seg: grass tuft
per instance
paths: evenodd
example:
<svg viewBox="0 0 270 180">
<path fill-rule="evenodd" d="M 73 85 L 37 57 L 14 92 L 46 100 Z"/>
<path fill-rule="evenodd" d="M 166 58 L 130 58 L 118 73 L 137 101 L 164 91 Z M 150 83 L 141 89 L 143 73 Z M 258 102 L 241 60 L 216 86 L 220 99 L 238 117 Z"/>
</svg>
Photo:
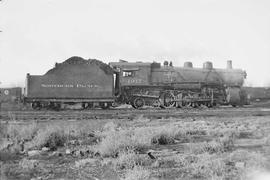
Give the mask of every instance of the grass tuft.
<svg viewBox="0 0 270 180">
<path fill-rule="evenodd" d="M 97 161 L 96 159 L 88 158 L 86 159 L 82 159 L 75 162 L 75 167 L 78 168 L 82 168 L 86 166 L 87 165 L 94 165 L 98 162 Z"/>
<path fill-rule="evenodd" d="M 125 180 L 149 180 L 151 175 L 151 174 L 150 170 L 144 168 L 140 166 L 137 166 L 132 169 L 128 170 L 125 176 Z"/>
<path fill-rule="evenodd" d="M 35 122 L 28 125 L 10 124 L 8 124 L 7 129 L 6 135 L 8 139 L 10 139 L 14 140 L 18 142 L 19 141 L 28 141 L 32 140 L 37 133 L 38 129 L 38 127 L 36 122 Z"/>
<path fill-rule="evenodd" d="M 103 128 L 103 131 L 113 131 L 117 130 L 117 129 L 119 126 L 113 122 L 112 121 L 107 123 L 106 123 Z"/>
<path fill-rule="evenodd" d="M 23 159 L 19 162 L 19 165 L 22 169 L 27 170 L 32 170 L 36 168 L 36 166 L 37 168 L 39 164 L 37 160 L 30 160 L 25 158 Z"/>
<path fill-rule="evenodd" d="M 170 144 L 174 144 L 175 142 L 174 138 L 170 136 L 167 134 L 159 134 L 157 135 L 153 137 L 152 136 L 151 143 L 154 144 L 165 145 Z"/>
<path fill-rule="evenodd" d="M 97 148 L 101 155 L 106 156 L 114 156 L 121 151 L 122 151 L 130 149 L 134 149 L 134 143 L 132 139 L 129 131 L 110 131 L 112 132 L 108 132 L 106 136 L 102 141 Z"/>
<path fill-rule="evenodd" d="M 98 151 L 104 156 L 114 156 L 120 152 L 121 151 L 125 151 L 129 149 L 136 150 L 140 151 L 149 147 L 153 144 L 159 144 L 161 145 L 170 144 L 174 143 L 174 139 L 177 133 L 176 128 L 171 126 L 162 126 L 160 127 L 143 127 L 134 129 L 130 129 L 112 130 L 106 131 L 102 133 L 103 138 L 100 144 L 99 143 Z"/>
<path fill-rule="evenodd" d="M 229 159 L 234 162 L 240 162 L 244 163 L 244 167 L 247 169 L 263 169 L 266 165 L 266 158 L 261 154 L 256 152 L 252 152 L 244 150 L 237 150 L 233 152 L 230 155 Z"/>
<path fill-rule="evenodd" d="M 116 167 L 120 169 L 132 169 L 137 166 L 143 166 L 147 164 L 149 162 L 146 156 L 144 155 L 138 154 L 133 151 L 134 150 L 129 150 L 127 151 L 123 151 L 119 153 L 119 156 L 116 161 Z"/>
<path fill-rule="evenodd" d="M 197 156 L 197 161 L 194 161 L 196 162 L 190 164 L 189 167 L 190 175 L 194 178 L 207 178 L 220 177 L 224 176 L 225 173 L 226 175 L 225 168 L 225 164 L 223 160 L 213 155 L 211 155 L 207 153 L 204 153 Z"/>
<path fill-rule="evenodd" d="M 52 150 L 56 150 L 58 146 L 59 147 L 64 146 L 65 142 L 66 142 L 67 138 L 66 134 L 64 133 L 64 129 L 59 126 L 47 126 L 47 127 L 39 129 L 36 136 L 35 136 L 33 140 L 27 143 L 26 144 L 26 149 L 38 148 L 47 147 L 51 149 Z"/>
<path fill-rule="evenodd" d="M 195 143 L 193 143 L 189 144 L 189 149 L 191 153 L 196 154 L 200 154 L 207 153 L 211 154 L 216 153 L 220 153 L 224 152 L 224 147 L 221 143 L 214 141 L 210 141 L 212 142 Z"/>
</svg>

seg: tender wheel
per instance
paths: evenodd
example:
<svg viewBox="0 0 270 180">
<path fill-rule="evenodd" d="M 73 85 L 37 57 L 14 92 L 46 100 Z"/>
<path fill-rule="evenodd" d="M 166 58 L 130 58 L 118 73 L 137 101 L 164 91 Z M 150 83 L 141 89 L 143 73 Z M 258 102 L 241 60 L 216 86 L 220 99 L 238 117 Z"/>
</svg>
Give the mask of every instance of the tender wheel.
<svg viewBox="0 0 270 180">
<path fill-rule="evenodd" d="M 138 97 L 134 99 L 132 104 L 131 104 L 134 108 L 138 109 L 143 107 L 145 104 L 145 102 L 143 98 Z"/>
<path fill-rule="evenodd" d="M 91 103 L 87 103 L 87 107 L 85 108 L 90 109 L 94 107 L 94 104 L 90 102 Z"/>
<path fill-rule="evenodd" d="M 61 103 L 51 102 L 50 102 L 48 106 L 48 110 L 50 110 L 59 111 L 61 108 Z"/>
<path fill-rule="evenodd" d="M 61 103 L 55 103 L 55 105 L 54 110 L 58 111 L 61 110 Z"/>
<path fill-rule="evenodd" d="M 87 107 L 87 103 L 82 103 L 82 109 L 86 109 Z"/>
<path fill-rule="evenodd" d="M 34 110 L 40 110 L 41 109 L 41 105 L 40 102 L 33 102 L 31 105 Z"/>
<path fill-rule="evenodd" d="M 105 103 L 101 103 L 100 105 L 102 109 L 109 109 L 110 105 L 110 103 L 104 102 Z"/>
<path fill-rule="evenodd" d="M 214 105 L 210 102 L 208 102 L 204 103 L 205 106 L 209 108 L 212 108 L 213 106 Z"/>
<path fill-rule="evenodd" d="M 196 102 L 194 102 L 190 105 L 194 108 L 198 108 L 199 106 L 200 105 Z"/>
</svg>

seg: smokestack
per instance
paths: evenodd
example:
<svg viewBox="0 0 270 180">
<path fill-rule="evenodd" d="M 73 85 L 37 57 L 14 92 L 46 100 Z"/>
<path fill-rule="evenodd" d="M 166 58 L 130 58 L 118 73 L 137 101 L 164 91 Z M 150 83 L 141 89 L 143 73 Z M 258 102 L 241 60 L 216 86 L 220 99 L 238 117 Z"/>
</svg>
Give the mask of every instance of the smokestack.
<svg viewBox="0 0 270 180">
<path fill-rule="evenodd" d="M 227 63 L 227 69 L 232 69 L 232 60 L 228 60 Z"/>
</svg>

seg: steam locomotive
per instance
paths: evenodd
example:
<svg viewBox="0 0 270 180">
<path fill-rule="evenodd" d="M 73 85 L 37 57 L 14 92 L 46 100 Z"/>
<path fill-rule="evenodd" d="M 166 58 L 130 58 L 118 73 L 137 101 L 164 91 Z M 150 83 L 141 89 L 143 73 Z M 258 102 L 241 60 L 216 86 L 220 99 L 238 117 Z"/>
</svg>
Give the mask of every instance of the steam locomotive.
<svg viewBox="0 0 270 180">
<path fill-rule="evenodd" d="M 240 106 L 244 104 L 246 99 L 246 95 L 242 88 L 244 80 L 246 77 L 246 72 L 240 69 L 232 69 L 232 61 L 227 61 L 227 69 L 220 69 L 214 68 L 212 62 L 205 62 L 202 68 L 194 68 L 191 62 L 185 62 L 183 67 L 174 67 L 173 64 L 166 61 L 163 64 L 155 62 L 150 63 L 146 62 L 128 62 L 123 60 L 106 64 L 101 61 L 94 59 L 84 59 L 80 57 L 72 57 L 61 63 L 56 63 L 54 68 L 53 68 L 43 75 L 33 75 L 27 74 L 25 91 L 24 96 L 24 101 L 31 104 L 34 109 L 49 108 L 59 109 L 64 108 L 69 105 L 79 104 L 82 108 L 90 108 L 97 106 L 105 109 L 115 104 L 128 104 L 137 109 L 146 106 L 151 106 L 164 108 L 177 107 L 191 107 L 204 106 L 211 107 L 220 104 L 225 104 L 235 106 Z"/>
</svg>

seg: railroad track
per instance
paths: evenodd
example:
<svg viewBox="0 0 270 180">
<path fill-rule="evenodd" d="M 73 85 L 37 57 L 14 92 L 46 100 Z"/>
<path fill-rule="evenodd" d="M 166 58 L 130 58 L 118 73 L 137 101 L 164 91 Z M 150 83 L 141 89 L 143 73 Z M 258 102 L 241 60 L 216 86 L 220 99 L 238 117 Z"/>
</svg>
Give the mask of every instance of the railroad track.
<svg viewBox="0 0 270 180">
<path fill-rule="evenodd" d="M 226 108 L 206 109 L 144 109 L 140 110 L 132 109 L 120 109 L 102 110 L 100 109 L 80 111 L 73 110 L 65 111 L 35 111 L 31 110 L 13 111 L 0 111 L 0 121 L 42 121 L 65 120 L 76 120 L 99 119 L 133 119 L 139 116 L 143 115 L 143 116 L 151 119 L 174 118 L 199 117 L 222 117 L 257 116 L 266 116 L 270 115 L 270 109 L 253 107 L 239 108 L 234 108 L 224 107 Z"/>
</svg>

